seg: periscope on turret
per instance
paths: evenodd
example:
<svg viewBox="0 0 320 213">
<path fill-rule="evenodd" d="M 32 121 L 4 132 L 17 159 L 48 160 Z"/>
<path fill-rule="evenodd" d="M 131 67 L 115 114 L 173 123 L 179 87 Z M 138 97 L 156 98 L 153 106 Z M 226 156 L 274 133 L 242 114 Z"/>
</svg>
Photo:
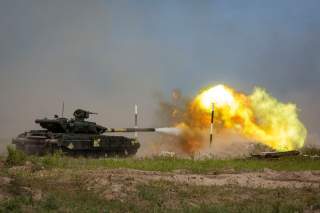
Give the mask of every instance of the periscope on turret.
<svg viewBox="0 0 320 213">
<path fill-rule="evenodd" d="M 136 153 L 140 146 L 139 141 L 135 138 L 113 135 L 106 135 L 103 133 L 109 133 L 113 132 L 117 133 L 134 132 L 154 132 L 155 128 L 122 128 L 118 129 L 114 128 L 108 128 L 86 120 L 93 114 L 98 114 L 92 112 L 80 109 L 78 109 L 73 112 L 74 118 L 69 119 L 62 117 L 55 116 L 53 119 L 43 118 L 45 119 L 37 119 L 34 121 L 44 129 L 40 130 L 33 130 L 20 134 L 11 142 L 16 145 L 16 148 L 23 151 L 28 154 L 37 155 L 41 155 L 55 152 L 56 150 L 60 150 L 67 154 L 73 155 L 96 156 L 106 156 L 113 155 L 128 156 L 136 154 Z"/>
</svg>

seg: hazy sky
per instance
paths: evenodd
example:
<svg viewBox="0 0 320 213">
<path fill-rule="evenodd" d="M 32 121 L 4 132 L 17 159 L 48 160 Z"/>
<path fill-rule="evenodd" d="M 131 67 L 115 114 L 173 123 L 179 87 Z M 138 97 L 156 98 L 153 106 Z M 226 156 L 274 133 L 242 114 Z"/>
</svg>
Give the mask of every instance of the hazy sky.
<svg viewBox="0 0 320 213">
<path fill-rule="evenodd" d="M 132 0 L 101 1 L 89 0 L 0 0 L 0 136 L 10 137 L 29 128 L 35 127 L 33 121 L 36 117 L 49 116 L 60 111 L 62 101 L 65 101 L 67 114 L 70 115 L 75 107 L 83 107 L 100 113 L 96 120 L 107 126 L 132 126 L 133 103 L 139 103 L 141 113 L 141 125 L 156 125 L 155 111 L 157 104 L 157 98 L 155 94 L 162 93 L 167 95 L 173 88 L 180 88 L 185 95 L 192 96 L 205 85 L 217 83 L 225 83 L 245 92 L 251 92 L 254 85 L 262 86 L 279 99 L 296 103 L 300 109 L 300 117 L 306 125 L 312 138 L 319 134 L 320 104 L 319 95 L 320 83 L 320 1 L 316 0 L 224 0 L 216 1 Z"/>
</svg>

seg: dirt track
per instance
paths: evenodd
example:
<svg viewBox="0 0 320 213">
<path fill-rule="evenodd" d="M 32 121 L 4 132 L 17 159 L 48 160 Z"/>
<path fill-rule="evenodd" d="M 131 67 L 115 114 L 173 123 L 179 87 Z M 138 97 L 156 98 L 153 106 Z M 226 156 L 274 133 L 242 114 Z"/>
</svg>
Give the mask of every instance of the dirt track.
<svg viewBox="0 0 320 213">
<path fill-rule="evenodd" d="M 318 208 L 316 200 L 320 187 L 320 171 L 307 171 L 291 172 L 277 171 L 266 169 L 260 172 L 237 172 L 233 170 L 226 170 L 220 173 L 202 174 L 194 174 L 184 170 L 169 172 L 147 171 L 128 169 L 59 169 L 61 168 L 47 169 L 41 168 L 35 170 L 31 163 L 21 166 L 12 167 L 8 171 L 10 178 L 1 176 L 0 181 L 1 185 L 8 186 L 14 184 L 15 178 L 22 174 L 25 178 L 26 183 L 18 186 L 23 193 L 26 191 L 30 194 L 33 200 L 40 200 L 46 197 L 47 189 L 58 185 L 63 190 L 70 192 L 81 189 L 79 192 L 89 192 L 99 196 L 102 200 L 112 201 L 116 200 L 122 203 L 130 202 L 135 205 L 142 206 L 149 201 L 152 205 L 159 201 L 158 198 L 162 201 L 164 206 L 174 208 L 182 201 L 199 205 L 203 202 L 221 203 L 234 201 L 239 202 L 246 202 L 249 200 L 259 205 L 260 200 L 270 199 L 270 205 L 273 205 L 272 200 L 274 196 L 278 196 L 277 199 L 285 199 L 280 202 L 287 201 L 285 196 L 294 196 L 296 200 L 301 198 L 298 196 L 307 197 L 306 200 L 299 201 L 297 205 L 307 209 L 311 209 L 310 203 L 316 203 L 314 208 Z M 1 194 L 2 199 L 13 197 L 5 189 Z M 167 197 L 173 197 L 168 200 Z M 258 196 L 259 200 L 255 200 Z"/>
<path fill-rule="evenodd" d="M 97 170 L 87 173 L 89 185 L 109 184 L 116 183 L 144 183 L 150 181 L 157 181 L 162 180 L 182 184 L 212 186 L 235 185 L 243 187 L 256 188 L 260 187 L 265 188 L 277 188 L 281 187 L 290 188 L 298 188 L 307 187 L 318 188 L 320 185 L 320 171 L 294 172 L 279 172 L 271 170 L 266 170 L 263 172 L 237 173 L 227 173 L 207 175 L 191 174 L 184 173 L 180 171 L 174 172 L 162 172 L 144 171 L 128 169 L 117 169 L 113 170 Z"/>
<path fill-rule="evenodd" d="M 105 169 L 83 170 L 60 169 L 42 170 L 32 172 L 32 165 L 27 166 L 20 166 L 9 169 L 9 173 L 26 172 L 35 177 L 57 177 L 57 179 L 67 179 L 73 175 L 77 175 L 85 180 L 86 184 L 89 188 L 92 186 L 113 185 L 111 184 L 134 185 L 140 183 L 146 183 L 152 181 L 166 181 L 179 184 L 184 184 L 204 186 L 213 186 L 236 185 L 241 187 L 258 188 L 268 188 L 272 189 L 281 187 L 286 188 L 302 188 L 307 187 L 316 188 L 320 188 L 320 171 L 297 171 L 293 172 L 283 171 L 278 171 L 266 169 L 260 172 L 237 172 L 230 170 L 214 174 L 193 174 L 183 170 L 179 170 L 171 172 L 146 171 L 131 169 Z"/>
</svg>

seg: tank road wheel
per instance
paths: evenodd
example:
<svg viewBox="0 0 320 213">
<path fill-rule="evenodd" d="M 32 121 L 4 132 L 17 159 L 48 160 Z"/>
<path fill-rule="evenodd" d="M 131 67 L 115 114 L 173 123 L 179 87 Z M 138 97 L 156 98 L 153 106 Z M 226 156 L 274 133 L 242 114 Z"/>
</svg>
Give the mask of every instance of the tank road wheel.
<svg viewBox="0 0 320 213">
<path fill-rule="evenodd" d="M 138 150 L 129 149 L 131 148 L 127 148 L 123 150 L 116 153 L 117 156 L 126 158 L 127 157 L 133 156 L 137 151 Z"/>
<path fill-rule="evenodd" d="M 136 154 L 138 149 L 134 148 L 135 149 L 131 149 L 129 152 L 129 155 L 132 156 Z"/>
<path fill-rule="evenodd" d="M 127 157 L 134 156 L 137 152 L 138 149 L 134 148 L 127 148 L 129 149 L 125 149 L 125 157 Z"/>
</svg>

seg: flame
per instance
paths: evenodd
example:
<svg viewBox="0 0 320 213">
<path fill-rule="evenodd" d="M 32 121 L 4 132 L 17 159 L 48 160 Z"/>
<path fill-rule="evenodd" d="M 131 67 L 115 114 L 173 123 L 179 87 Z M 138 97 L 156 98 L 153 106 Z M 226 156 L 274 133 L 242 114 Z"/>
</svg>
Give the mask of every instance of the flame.
<svg viewBox="0 0 320 213">
<path fill-rule="evenodd" d="M 218 130 L 217 134 L 225 129 L 230 129 L 234 130 L 243 136 L 253 141 L 259 142 L 279 151 L 284 151 L 298 149 L 302 147 L 306 138 L 307 130 L 300 121 L 297 114 L 297 109 L 295 105 L 291 103 L 284 104 L 280 102 L 270 95 L 263 89 L 259 88 L 255 88 L 253 93 L 248 96 L 233 89 L 225 85 L 220 84 L 206 89 L 201 92 L 189 103 L 183 120 L 177 125 L 190 132 L 184 136 L 189 139 L 184 140 L 186 149 L 192 152 L 201 147 L 199 141 L 198 132 L 208 128 L 210 124 L 210 118 L 213 102 L 215 107 L 215 114 L 214 127 Z M 190 130 L 193 132 L 191 135 Z"/>
<path fill-rule="evenodd" d="M 213 87 L 200 94 L 198 98 L 199 98 L 202 106 L 203 107 L 206 109 L 210 109 L 213 103 L 220 107 L 225 106 L 233 106 L 235 102 L 232 93 L 232 91 L 227 88 L 223 85 L 220 85 Z"/>
</svg>

